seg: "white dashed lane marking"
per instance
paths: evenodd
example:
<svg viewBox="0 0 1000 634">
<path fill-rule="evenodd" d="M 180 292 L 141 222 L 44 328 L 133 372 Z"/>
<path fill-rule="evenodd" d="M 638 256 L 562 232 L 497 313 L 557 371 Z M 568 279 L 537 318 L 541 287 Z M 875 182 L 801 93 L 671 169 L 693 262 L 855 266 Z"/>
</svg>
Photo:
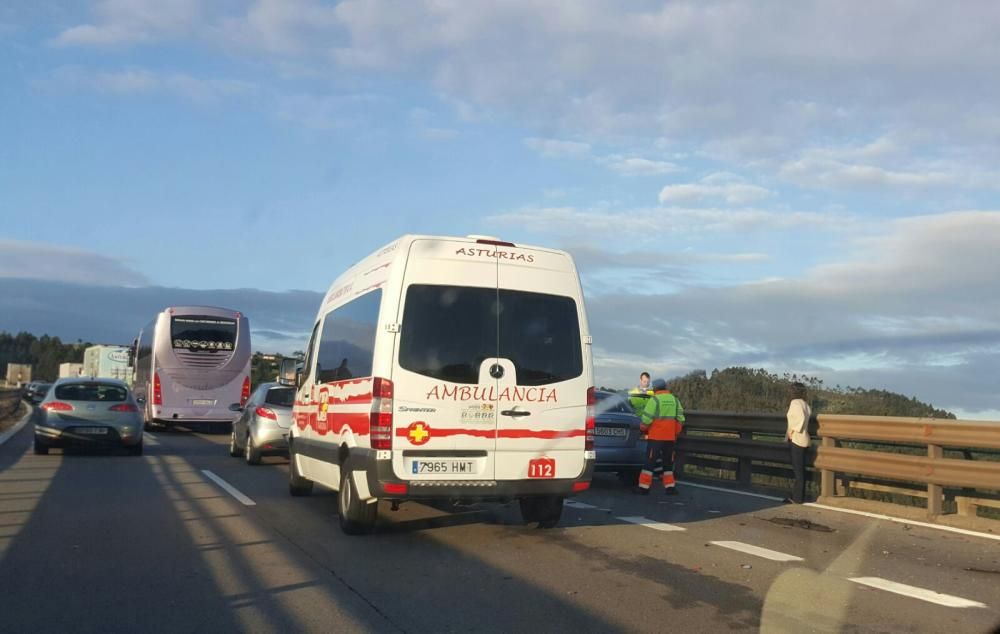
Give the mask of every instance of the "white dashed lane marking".
<svg viewBox="0 0 1000 634">
<path fill-rule="evenodd" d="M 710 544 L 771 560 L 781 562 L 802 561 L 804 560 L 800 557 L 736 541 L 712 541 Z"/>
<path fill-rule="evenodd" d="M 940 593 L 926 589 L 899 583 L 876 577 L 850 577 L 850 581 L 863 585 L 947 607 L 962 608 L 976 607 L 981 608 L 986 608 L 986 604 L 954 596 Z"/>
<path fill-rule="evenodd" d="M 227 482 L 209 470 L 202 470 L 202 473 L 207 477 L 213 481 L 241 503 L 247 506 L 252 506 L 257 504 L 254 501 Z"/>
<path fill-rule="evenodd" d="M 610 509 L 599 507 L 585 503 L 574 500 L 565 500 L 564 502 L 565 506 L 575 509 L 584 510 L 590 510 L 609 511 Z"/>
<path fill-rule="evenodd" d="M 686 529 L 682 527 L 655 521 L 645 517 L 637 516 L 628 516 L 626 517 L 617 517 L 616 519 L 629 523 L 647 527 L 652 529 L 666 532 L 685 531 Z"/>
</svg>

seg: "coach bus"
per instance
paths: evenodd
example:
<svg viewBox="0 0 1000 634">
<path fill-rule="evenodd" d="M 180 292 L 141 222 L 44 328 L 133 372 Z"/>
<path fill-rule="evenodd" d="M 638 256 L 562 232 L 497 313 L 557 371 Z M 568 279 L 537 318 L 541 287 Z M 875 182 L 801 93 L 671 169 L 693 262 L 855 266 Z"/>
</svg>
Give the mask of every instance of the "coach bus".
<svg viewBox="0 0 1000 634">
<path fill-rule="evenodd" d="M 167 428 L 177 425 L 227 434 L 237 413 L 229 408 L 234 403 L 244 404 L 250 395 L 251 342 L 248 318 L 239 312 L 223 308 L 200 306 L 177 306 L 166 308 L 141 330 L 133 345 L 134 391 L 137 401 L 143 409 L 147 427 Z"/>
</svg>

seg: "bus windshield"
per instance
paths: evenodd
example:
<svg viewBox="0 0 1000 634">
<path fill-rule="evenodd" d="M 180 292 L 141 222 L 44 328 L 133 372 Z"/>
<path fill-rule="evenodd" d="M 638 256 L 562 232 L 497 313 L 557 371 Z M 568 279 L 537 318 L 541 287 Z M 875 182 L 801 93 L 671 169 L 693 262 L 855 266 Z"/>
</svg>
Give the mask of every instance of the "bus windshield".
<svg viewBox="0 0 1000 634">
<path fill-rule="evenodd" d="M 237 321 L 233 319 L 203 316 L 176 316 L 171 318 L 171 341 L 174 349 L 218 351 L 234 351 L 237 333 Z"/>
</svg>

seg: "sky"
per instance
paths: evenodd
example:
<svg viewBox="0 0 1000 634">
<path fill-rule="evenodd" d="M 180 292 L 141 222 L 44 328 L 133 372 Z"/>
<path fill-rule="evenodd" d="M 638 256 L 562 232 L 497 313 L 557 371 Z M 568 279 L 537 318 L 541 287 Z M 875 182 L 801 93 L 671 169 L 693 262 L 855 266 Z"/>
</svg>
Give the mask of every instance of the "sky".
<svg viewBox="0 0 1000 634">
<path fill-rule="evenodd" d="M 108 0 L 61 2 L 11 1 L 0 5 L 0 329 L 108 342 L 128 341 L 153 313 L 172 303 L 207 303 L 242 309 L 251 317 L 255 348 L 286 353 L 303 347 L 322 292 L 343 269 L 404 233 L 495 235 L 505 240 L 568 249 L 580 266 L 594 341 L 596 384 L 628 387 L 642 369 L 663 377 L 739 364 L 820 377 L 828 384 L 891 389 L 972 418 L 1000 419 L 1000 160 L 1000 5 L 992 2 L 689 2 L 385 0 Z"/>
</svg>

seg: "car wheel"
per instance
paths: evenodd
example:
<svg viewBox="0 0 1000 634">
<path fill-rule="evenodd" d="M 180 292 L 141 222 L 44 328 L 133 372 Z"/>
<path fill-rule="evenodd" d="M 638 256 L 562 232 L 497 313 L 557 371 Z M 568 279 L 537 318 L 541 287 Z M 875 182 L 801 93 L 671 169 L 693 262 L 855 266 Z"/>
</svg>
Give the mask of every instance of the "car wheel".
<svg viewBox="0 0 1000 634">
<path fill-rule="evenodd" d="M 47 455 L 49 452 L 49 447 L 35 440 L 34 443 L 34 453 L 37 455 Z"/>
<path fill-rule="evenodd" d="M 254 445 L 252 436 L 249 432 L 246 437 L 245 452 L 245 457 L 247 465 L 259 465 L 261 461 L 261 455 L 259 451 Z"/>
<path fill-rule="evenodd" d="M 140 439 L 140 442 L 135 445 L 127 447 L 128 453 L 133 456 L 139 456 L 143 455 L 143 443 Z"/>
<path fill-rule="evenodd" d="M 300 474 L 298 470 L 296 457 L 291 444 L 289 445 L 289 491 L 290 495 L 298 497 L 311 495 L 313 488 L 313 482 Z"/>
<path fill-rule="evenodd" d="M 236 438 L 236 433 L 235 429 L 231 432 L 231 436 L 229 448 L 229 455 L 232 457 L 239 457 L 243 455 L 242 449 L 238 446 Z"/>
<path fill-rule="evenodd" d="M 563 509 L 563 496 L 546 496 L 544 497 L 535 497 L 523 498 L 519 500 L 522 516 L 526 523 L 537 523 L 539 528 L 547 529 L 555 527 L 559 523 Z"/>
<path fill-rule="evenodd" d="M 351 460 L 349 459 L 342 465 L 340 489 L 338 493 L 338 511 L 339 521 L 342 531 L 348 535 L 362 535 L 370 533 L 374 528 L 377 517 L 377 502 L 362 501 L 358 497 L 351 474 Z"/>
</svg>

